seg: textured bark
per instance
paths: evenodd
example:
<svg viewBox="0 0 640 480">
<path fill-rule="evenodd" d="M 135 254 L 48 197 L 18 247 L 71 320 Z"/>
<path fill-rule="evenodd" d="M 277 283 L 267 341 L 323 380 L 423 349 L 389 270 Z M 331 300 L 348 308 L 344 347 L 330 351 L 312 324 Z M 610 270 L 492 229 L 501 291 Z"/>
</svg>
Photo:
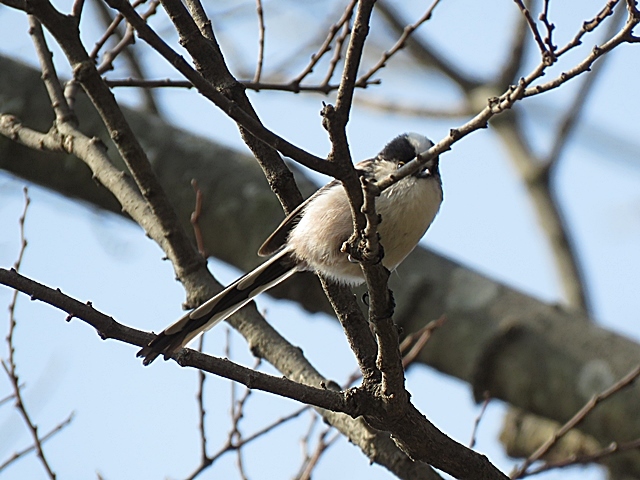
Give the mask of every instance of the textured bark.
<svg viewBox="0 0 640 480">
<path fill-rule="evenodd" d="M 395 319 L 407 332 L 415 331 L 429 321 L 446 313 L 448 321 L 434 335 L 419 361 L 471 384 L 479 399 L 485 391 L 527 411 L 560 421 L 568 419 L 595 393 L 607 387 L 640 363 L 640 344 L 585 321 L 585 317 L 539 301 L 491 280 L 423 248 L 418 248 L 391 281 L 397 304 Z M 128 111 L 127 115 L 153 163 L 154 168 L 183 222 L 187 223 L 194 204 L 190 180 L 197 179 L 206 199 L 201 224 L 209 254 L 246 270 L 261 261 L 253 252 L 284 215 L 254 160 L 247 155 L 232 151 L 170 126 L 155 118 Z M 69 156 L 45 154 L 24 148 L 0 136 L 0 168 L 65 195 L 113 212 L 120 212 L 112 196 L 92 181 L 86 166 Z M 53 116 L 38 71 L 0 57 L 0 110 L 17 116 L 28 126 L 44 131 L 49 129 Z M 640 437 L 640 387 L 636 385 L 607 401 L 588 416 L 581 428 L 605 445 L 614 440 L 622 442 Z M 300 275 L 295 281 L 286 283 L 273 293 L 295 300 L 310 311 L 331 311 L 314 275 Z M 91 135 L 97 135 L 110 146 L 96 115 L 86 114 L 92 108 L 81 97 L 78 108 L 82 119 L 81 129 Z M 628 472 L 640 476 L 640 464 L 629 462 Z M 308 193 L 313 189 L 308 182 L 302 182 L 301 188 Z"/>
</svg>

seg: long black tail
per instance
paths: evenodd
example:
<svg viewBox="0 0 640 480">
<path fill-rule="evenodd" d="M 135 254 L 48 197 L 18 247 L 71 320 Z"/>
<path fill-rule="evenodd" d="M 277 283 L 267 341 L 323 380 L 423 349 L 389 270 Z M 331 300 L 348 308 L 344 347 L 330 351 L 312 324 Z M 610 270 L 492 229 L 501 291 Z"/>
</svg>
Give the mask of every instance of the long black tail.
<svg viewBox="0 0 640 480">
<path fill-rule="evenodd" d="M 282 251 L 271 258 L 227 287 L 221 292 L 190 312 L 186 314 L 159 334 L 146 346 L 137 353 L 137 357 L 144 357 L 143 364 L 148 365 L 156 359 L 161 354 L 172 354 L 185 346 L 194 338 L 227 318 L 248 303 L 256 296 L 278 284 L 297 272 L 296 264 L 287 251 Z"/>
</svg>

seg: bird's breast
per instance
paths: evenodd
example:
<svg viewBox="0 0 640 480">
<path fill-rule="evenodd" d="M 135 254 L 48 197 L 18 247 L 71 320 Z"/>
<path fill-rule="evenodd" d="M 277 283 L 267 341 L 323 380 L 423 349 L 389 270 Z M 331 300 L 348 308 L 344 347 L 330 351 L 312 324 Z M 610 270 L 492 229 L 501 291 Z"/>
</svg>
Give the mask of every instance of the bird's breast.
<svg viewBox="0 0 640 480">
<path fill-rule="evenodd" d="M 307 206 L 298 223 L 290 233 L 287 246 L 305 266 L 339 282 L 350 284 L 358 284 L 364 281 L 359 264 L 349 261 L 348 256 L 341 251 L 342 244 L 352 235 L 353 227 L 350 208 L 345 190 L 339 185 L 322 193 Z M 382 219 L 378 229 L 385 254 L 382 262 L 385 267 L 394 270 L 415 247 L 428 228 L 438 211 L 442 200 L 442 191 L 438 178 L 418 178 L 410 176 L 388 188 L 376 201 L 376 208 Z"/>
</svg>

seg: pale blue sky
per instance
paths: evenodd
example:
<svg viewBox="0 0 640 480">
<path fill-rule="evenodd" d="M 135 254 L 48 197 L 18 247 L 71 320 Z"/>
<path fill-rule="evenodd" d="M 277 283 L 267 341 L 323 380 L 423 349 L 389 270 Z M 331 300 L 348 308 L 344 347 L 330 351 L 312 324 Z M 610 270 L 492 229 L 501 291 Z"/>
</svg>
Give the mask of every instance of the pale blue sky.
<svg viewBox="0 0 640 480">
<path fill-rule="evenodd" d="M 93 478 L 98 471 L 107 479 L 186 477 L 199 463 L 195 373 L 161 361 L 143 369 L 133 347 L 99 339 L 94 330 L 77 320 L 64 322 L 65 314 L 21 296 L 17 307 L 16 356 L 29 410 L 44 432 L 75 410 L 74 423 L 46 445 L 46 452 L 60 478 Z M 639 126 L 640 99 L 632 85 L 640 75 L 640 47 L 623 46 L 613 56 L 587 106 L 584 120 L 562 160 L 557 179 L 561 201 L 584 264 L 597 322 L 640 341 L 637 313 L 640 309 L 640 163 Z M 158 247 L 135 225 L 31 187 L 32 203 L 25 228 L 29 242 L 22 273 L 94 306 L 127 325 L 157 331 L 180 315 L 183 291 Z M 490 129 L 474 133 L 442 157 L 441 166 L 445 191 L 445 205 L 423 242 L 436 250 L 505 283 L 551 303 L 561 300 L 559 285 L 547 245 L 525 193 L 498 140 Z M 515 14 L 515 5 L 508 1 L 443 0 L 427 30 L 429 37 L 468 71 L 490 76 L 505 53 L 501 47 L 507 33 L 495 27 Z M 323 374 L 342 382 L 356 367 L 339 326 L 322 315 L 309 316 L 287 301 L 276 302 L 263 295 L 257 302 L 274 326 L 302 350 Z M 408 386 L 418 407 L 443 431 L 467 444 L 478 409 L 467 385 L 421 366 L 408 372 Z M 249 94 L 264 123 L 287 139 L 319 155 L 327 154 L 328 142 L 320 121 L 321 96 L 263 92 Z M 373 156 L 387 141 L 403 131 L 418 131 L 437 141 L 463 120 L 434 121 L 380 113 L 355 107 L 348 129 L 354 159 Z M 310 422 L 307 414 L 245 451 L 249 478 L 292 478 L 301 459 L 299 440 Z M 159 97 L 164 110 L 182 127 L 245 151 L 235 125 L 192 91 L 163 91 Z M 0 174 L 0 267 L 10 267 L 17 257 L 23 181 Z M 341 478 L 346 465 L 354 478 L 391 478 L 385 469 L 371 465 L 357 449 L 341 439 L 320 461 L 315 479 Z M 293 2 L 266 2 L 268 48 L 279 49 L 291 37 L 283 26 L 302 25 L 324 11 L 324 4 L 309 2 L 292 9 Z M 528 123 L 536 149 L 548 150 L 559 107 L 571 102 L 573 86 L 532 100 Z M 390 65 L 380 76 L 404 88 L 400 98 L 427 104 L 453 102 L 457 95 L 430 76 L 405 76 Z M 229 382 L 210 378 L 206 392 L 210 454 L 224 440 L 228 427 Z M 35 63 L 24 17 L 3 7 L 0 11 L 0 52 Z M 247 435 L 299 405 L 256 391 L 249 401 L 243 426 Z M 493 401 L 481 425 L 477 447 L 506 473 L 513 467 L 496 442 L 504 407 Z M 602 5 L 598 1 L 551 4 L 560 39 L 566 39 Z M 24 425 L 9 406 L 0 407 L 0 461 L 30 442 Z M 238 48 L 246 57 L 242 65 L 252 66 L 255 56 L 255 17 L 221 30 L 223 48 L 243 35 L 249 39 Z M 10 468 L 1 478 L 45 478 L 41 465 L 33 457 Z M 231 454 L 199 478 L 236 478 L 235 457 Z M 543 479 L 603 479 L 597 467 L 546 474 Z M 207 351 L 222 356 L 226 325 L 210 331 L 205 342 Z M 162 60 L 149 54 L 146 65 L 156 78 L 176 77 Z M 239 272 L 212 260 L 211 269 L 222 283 L 230 282 Z M 240 362 L 253 363 L 243 342 L 233 333 L 233 357 Z M 11 291 L 0 286 L 0 306 L 9 304 Z M 417 18 L 425 6 L 415 1 L 410 5 Z M 0 397 L 9 390 L 7 380 L 0 376 Z M 252 12 L 254 1 L 241 4 Z M 118 91 L 125 98 L 135 98 L 130 92 Z M 370 89 L 384 95 L 384 86 Z M 533 51 L 528 65 L 537 61 Z M 153 24 L 166 25 L 159 17 Z"/>
</svg>

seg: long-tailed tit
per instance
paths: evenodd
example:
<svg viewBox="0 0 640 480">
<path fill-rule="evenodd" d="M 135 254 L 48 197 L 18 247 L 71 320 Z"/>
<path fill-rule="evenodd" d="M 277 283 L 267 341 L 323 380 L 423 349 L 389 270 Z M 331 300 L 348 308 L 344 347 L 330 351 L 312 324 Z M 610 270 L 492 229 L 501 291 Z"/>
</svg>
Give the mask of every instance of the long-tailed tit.
<svg viewBox="0 0 640 480">
<path fill-rule="evenodd" d="M 182 348 L 197 336 L 233 314 L 256 296 L 285 280 L 298 271 L 310 270 L 343 284 L 355 285 L 364 282 L 361 266 L 340 249 L 353 232 L 352 216 L 346 193 L 339 181 L 332 181 L 314 194 L 288 215 L 261 247 L 258 254 L 262 256 L 273 255 L 268 260 L 230 285 L 219 293 L 169 326 L 138 352 L 138 357 L 144 357 L 143 364 L 148 365 L 160 354 L 172 354 Z M 378 229 L 384 252 L 382 264 L 393 271 L 416 246 L 436 216 L 443 198 L 441 179 L 438 167 L 438 158 L 434 157 L 422 169 L 387 188 L 376 200 L 376 211 L 382 217 Z M 408 133 L 396 137 L 374 158 L 359 162 L 355 168 L 367 179 L 380 180 L 389 176 L 406 163 L 427 152 L 434 144 L 424 136 L 414 133 Z"/>
</svg>

